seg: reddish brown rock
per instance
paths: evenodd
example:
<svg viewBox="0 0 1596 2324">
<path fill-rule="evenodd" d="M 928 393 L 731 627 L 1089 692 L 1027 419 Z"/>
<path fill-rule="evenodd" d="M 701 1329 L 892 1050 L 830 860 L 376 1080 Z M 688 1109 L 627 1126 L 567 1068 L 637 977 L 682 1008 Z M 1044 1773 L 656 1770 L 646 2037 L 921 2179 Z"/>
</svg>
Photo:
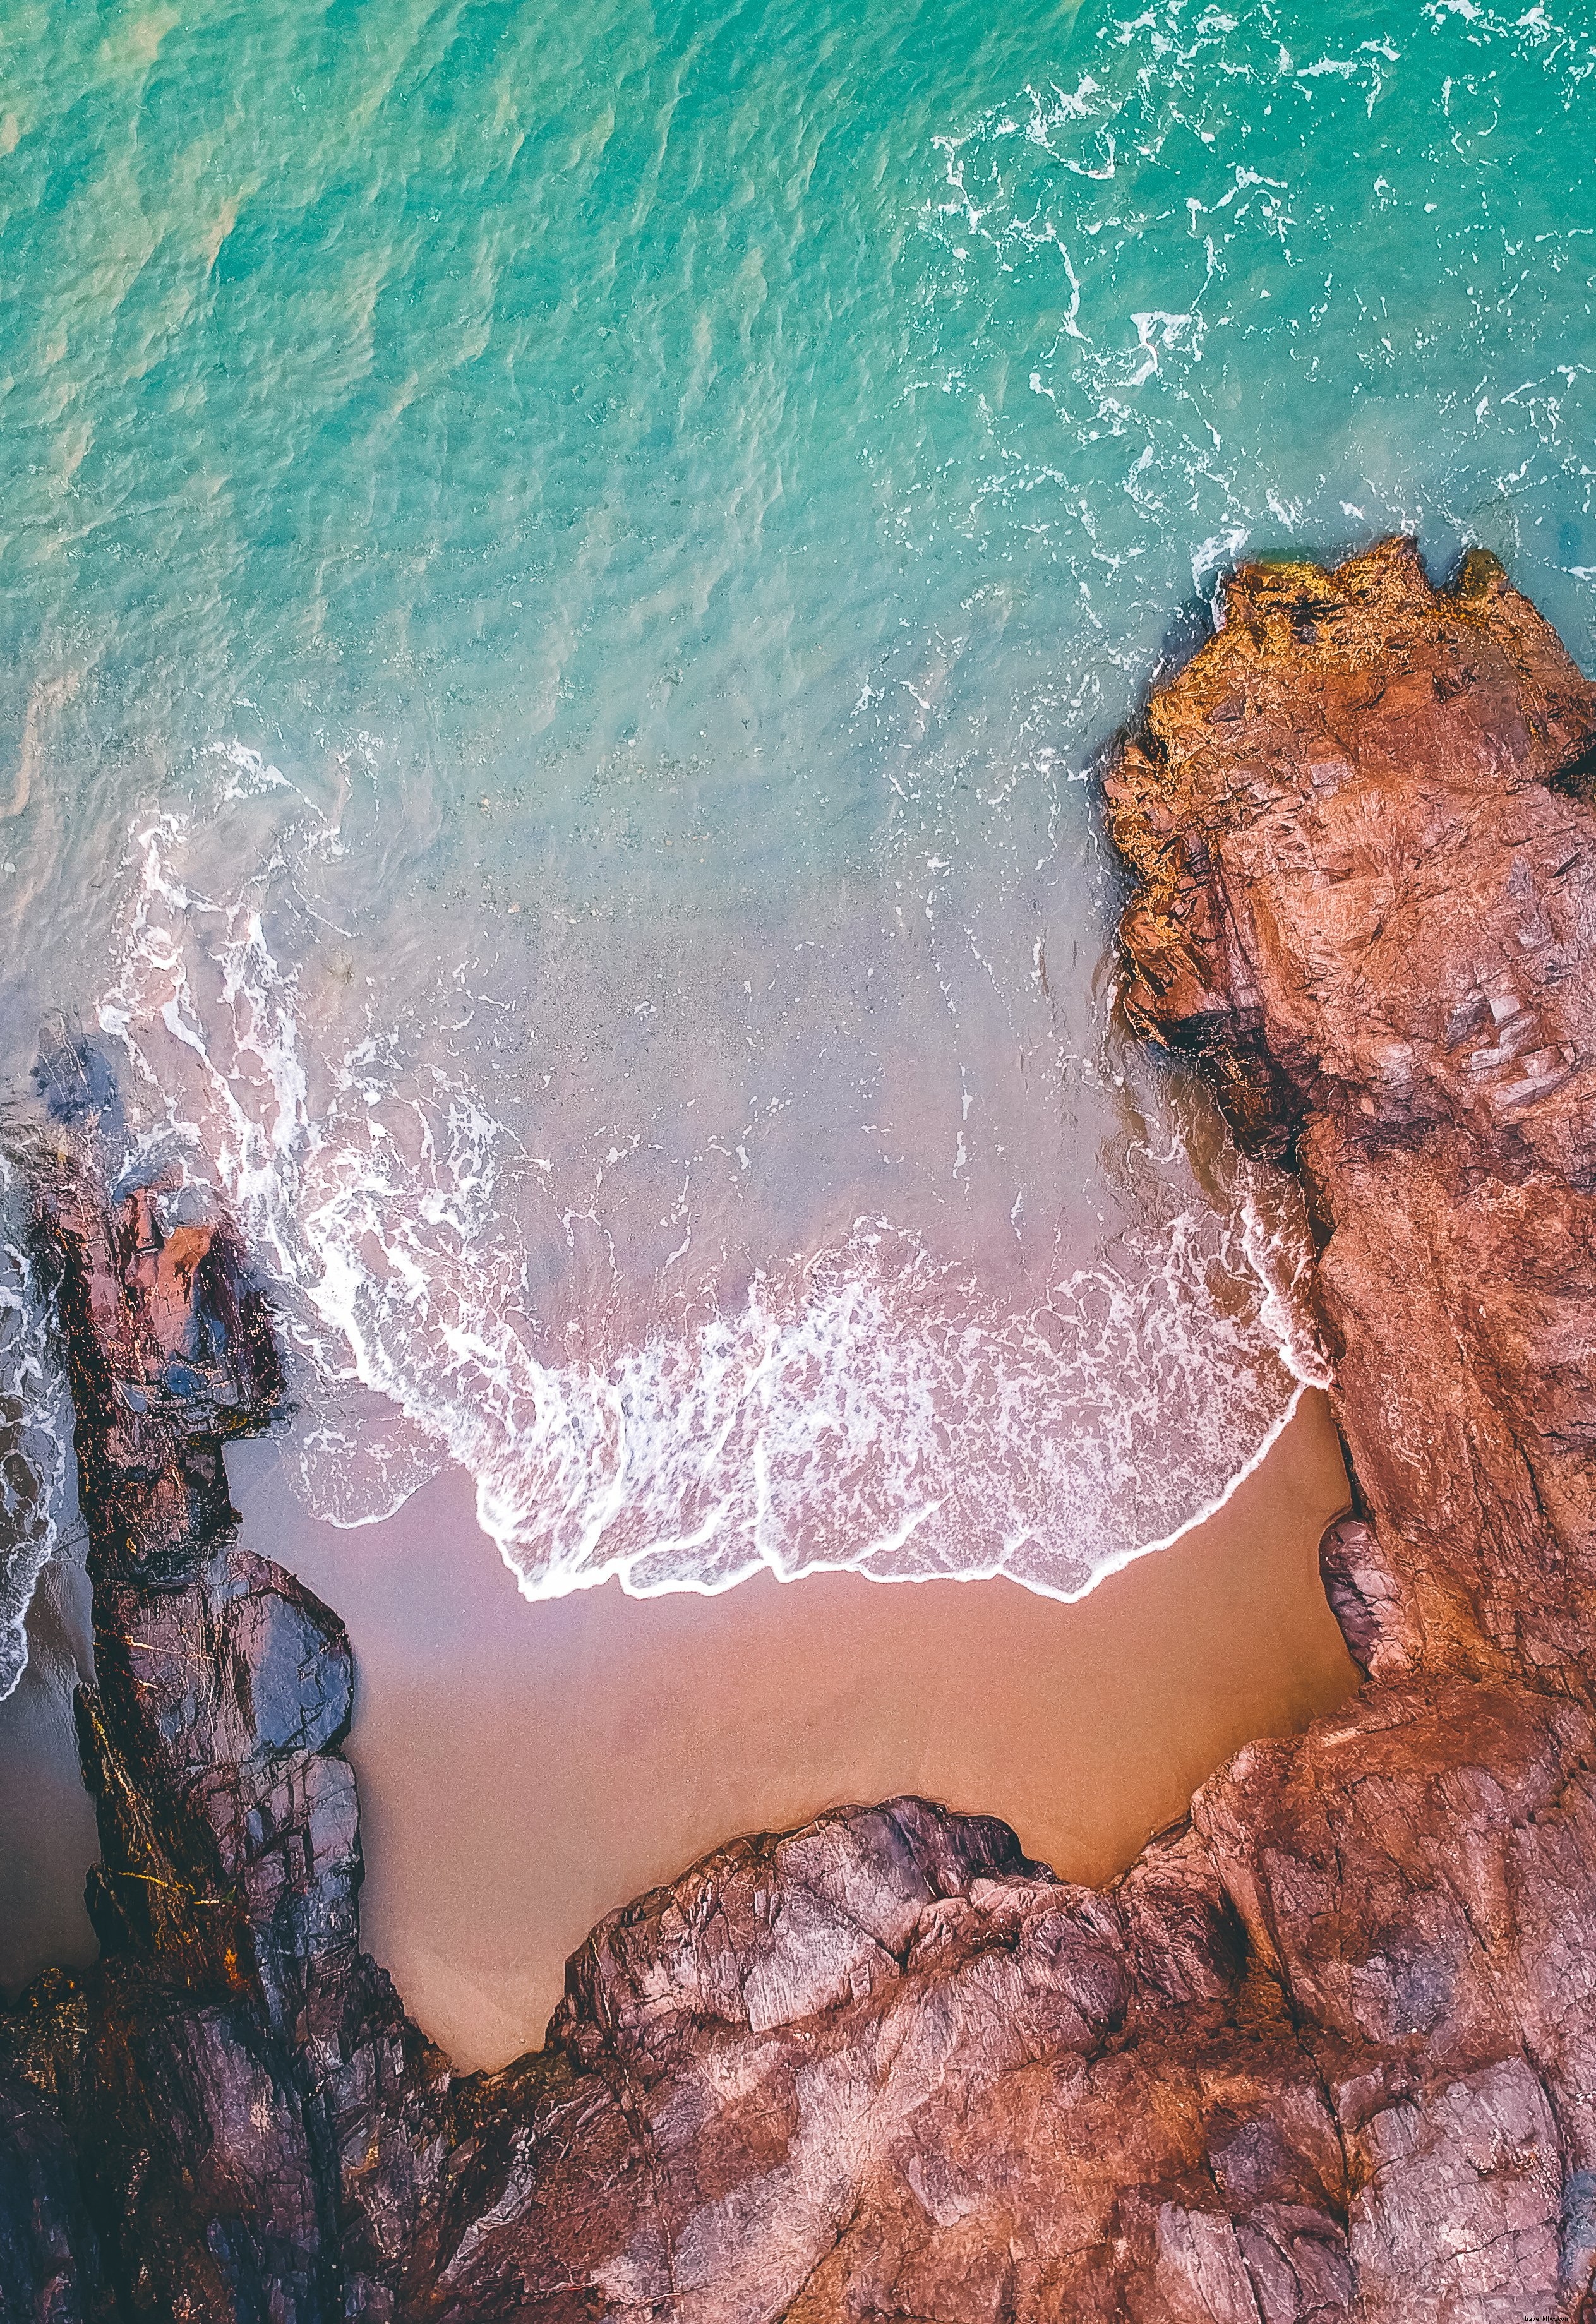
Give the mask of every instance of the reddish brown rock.
<svg viewBox="0 0 1596 2324">
<path fill-rule="evenodd" d="M 234 1539 L 220 1444 L 276 1393 L 269 1336 L 226 1222 L 187 1216 L 154 1191 L 105 1194 L 80 1102 L 40 1187 L 62 1259 L 101 1669 L 83 1724 L 106 1860 L 96 1895 L 106 1960 L 85 1978 L 46 1978 L 0 2031 L 0 2319 L 406 2319 L 406 2324 L 1591 2324 L 1596 2241 L 1596 1739 L 1590 1655 L 1596 1546 L 1596 1259 L 1592 1256 L 1596 695 L 1489 559 L 1436 594 L 1406 542 L 1342 567 L 1248 568 L 1229 587 L 1224 627 L 1157 695 L 1109 783 L 1114 836 L 1140 880 L 1122 923 L 1131 1015 L 1211 1070 L 1241 1135 L 1301 1164 L 1323 1244 L 1316 1284 L 1360 1502 L 1324 1544 L 1325 1589 L 1370 1683 L 1342 1715 L 1239 1754 L 1120 1882 L 1093 1893 L 1025 1861 L 1006 1826 L 909 1800 L 834 1813 L 792 1835 L 739 1840 L 599 1926 L 574 1960 L 545 2051 L 494 2077 L 453 2078 L 357 1948 L 347 1642 L 329 1610 Z"/>
<path fill-rule="evenodd" d="M 1204 1060 L 1243 1138 L 1297 1154 L 1326 1234 L 1317 1291 L 1337 1372 L 1333 1398 L 1374 1536 L 1362 1550 L 1366 1616 L 1353 1650 L 1379 1674 L 1461 1669 L 1587 1692 L 1583 1662 L 1596 1609 L 1596 697 L 1550 629 L 1482 552 L 1467 558 L 1452 591 L 1432 590 L 1411 543 L 1397 540 L 1328 575 L 1306 565 L 1246 568 L 1227 587 L 1225 626 L 1155 698 L 1108 782 L 1113 837 L 1143 883 L 1121 921 L 1130 1013 L 1147 1030 Z"/>
<path fill-rule="evenodd" d="M 1400 1135 L 1446 1124 L 1465 1132 L 1474 1158 L 1579 1181 L 1596 1167 L 1596 965 L 1591 958 L 1591 820 L 1586 810 L 1596 698 L 1552 631 L 1483 551 L 1466 558 L 1453 591 L 1432 590 L 1412 542 L 1397 539 L 1328 574 L 1308 565 L 1248 567 L 1226 586 L 1224 626 L 1150 702 L 1142 733 L 1126 744 L 1108 784 L 1112 837 L 1142 884 L 1121 919 L 1131 1016 L 1160 1038 L 1179 1039 L 1211 1064 L 1244 1137 L 1279 1130 L 1312 1111 Z"/>
</svg>

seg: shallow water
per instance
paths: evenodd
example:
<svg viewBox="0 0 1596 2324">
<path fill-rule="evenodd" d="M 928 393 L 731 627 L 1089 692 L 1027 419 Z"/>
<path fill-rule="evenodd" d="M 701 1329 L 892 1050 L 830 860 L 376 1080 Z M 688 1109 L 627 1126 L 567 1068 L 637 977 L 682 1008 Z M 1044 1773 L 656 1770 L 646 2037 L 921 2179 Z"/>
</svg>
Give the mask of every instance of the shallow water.
<svg viewBox="0 0 1596 2324">
<path fill-rule="evenodd" d="M 76 1010 L 130 1081 L 145 1156 L 220 1175 L 274 1276 L 297 1351 L 295 1452 L 308 1508 L 346 1524 L 382 1514 L 451 1457 L 474 1477 L 480 1520 L 534 1595 L 618 1574 L 643 1592 L 837 1564 L 883 1574 L 998 1572 L 1066 1595 L 1219 1496 L 1318 1363 L 1290 1294 L 1302 1244 L 1288 1191 L 1229 1155 L 1197 1095 L 1120 1043 L 1108 946 L 1116 899 L 1089 775 L 1159 660 L 1200 633 L 1215 576 L 1235 557 L 1415 529 L 1437 569 L 1473 540 L 1498 549 L 1588 663 L 1593 639 L 1591 42 L 1582 19 L 1447 0 L 1424 6 L 742 5 L 126 5 L 0 0 L 0 463 L 1 1079 L 21 1086 L 43 1010 Z M 26 1284 L 9 1310 L 14 1607 L 50 1543 L 60 1420 Z"/>
</svg>

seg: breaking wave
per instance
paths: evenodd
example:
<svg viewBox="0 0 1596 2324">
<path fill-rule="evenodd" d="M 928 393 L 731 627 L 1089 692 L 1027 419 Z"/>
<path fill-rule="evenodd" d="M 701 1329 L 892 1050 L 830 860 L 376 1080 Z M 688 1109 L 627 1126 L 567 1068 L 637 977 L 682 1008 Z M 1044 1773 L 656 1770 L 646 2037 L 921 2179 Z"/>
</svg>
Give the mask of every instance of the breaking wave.
<svg viewBox="0 0 1596 2324">
<path fill-rule="evenodd" d="M 783 1577 L 845 1566 L 883 1580 L 1005 1573 L 1037 1590 L 1070 1597 L 1222 1497 L 1238 1459 L 1277 1428 L 1301 1383 L 1323 1376 L 1293 1293 L 1307 1249 L 1290 1190 L 1276 1174 L 1229 1155 L 1224 1188 L 1204 1192 L 1177 1144 L 1145 1157 L 1142 1215 L 1080 1263 L 1025 1273 L 996 1292 L 967 1259 L 939 1254 L 917 1225 L 868 1213 L 814 1248 L 700 1286 L 687 1313 L 658 1323 L 658 1280 L 630 1281 L 615 1217 L 562 1218 L 569 1247 L 579 1223 L 596 1242 L 605 1343 L 559 1361 L 529 1295 L 526 1248 L 554 1170 L 464 1082 L 369 1024 L 353 1040 L 309 1030 L 297 973 L 277 958 L 265 931 L 299 859 L 338 851 L 337 827 L 307 806 L 295 839 L 231 894 L 201 892 L 185 867 L 196 834 L 181 816 L 156 816 L 134 835 L 139 874 L 119 982 L 98 1012 L 147 1100 L 143 1165 L 165 1157 L 219 1181 L 272 1276 L 301 1361 L 300 1460 L 310 1505 L 343 1526 L 384 1515 L 447 1459 L 475 1479 L 478 1516 L 529 1597 L 555 1596 L 616 1574 L 631 1592 L 722 1589 L 764 1567 Z M 284 779 L 240 751 L 231 796 L 257 798 Z M 391 1407 L 380 1425 L 367 1391 Z"/>
</svg>

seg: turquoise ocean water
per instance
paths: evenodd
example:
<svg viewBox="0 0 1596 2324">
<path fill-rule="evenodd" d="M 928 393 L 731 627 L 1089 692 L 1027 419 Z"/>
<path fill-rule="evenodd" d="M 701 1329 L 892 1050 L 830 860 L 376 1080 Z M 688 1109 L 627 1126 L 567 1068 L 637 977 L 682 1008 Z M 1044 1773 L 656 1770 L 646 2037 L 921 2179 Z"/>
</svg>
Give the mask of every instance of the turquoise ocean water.
<svg viewBox="0 0 1596 2324">
<path fill-rule="evenodd" d="M 1241 554 L 1343 550 L 1402 526 L 1439 570 L 1483 540 L 1595 663 L 1593 23 L 1551 5 L 1056 5 L 803 0 L 739 5 L 0 0 L 0 1082 L 23 1086 L 42 1011 L 75 1010 L 128 1080 L 149 1163 L 219 1178 L 273 1274 L 296 1347 L 296 1445 L 309 1504 L 350 1524 L 385 1510 L 449 1456 L 472 1470 L 483 1519 L 533 1595 L 620 1572 L 639 1591 L 847 1563 L 885 1575 L 996 1571 L 1070 1591 L 1217 1498 L 1316 1368 L 1290 1294 L 1301 1245 L 1287 1190 L 1227 1155 L 1195 1093 L 1126 1049 L 1112 1022 L 1114 900 L 1090 774 L 1159 661 L 1202 632 L 1216 576 Z M 14 1614 L 62 1512 L 50 1370 L 25 1260 L 12 1258 L 5 1481 Z"/>
</svg>

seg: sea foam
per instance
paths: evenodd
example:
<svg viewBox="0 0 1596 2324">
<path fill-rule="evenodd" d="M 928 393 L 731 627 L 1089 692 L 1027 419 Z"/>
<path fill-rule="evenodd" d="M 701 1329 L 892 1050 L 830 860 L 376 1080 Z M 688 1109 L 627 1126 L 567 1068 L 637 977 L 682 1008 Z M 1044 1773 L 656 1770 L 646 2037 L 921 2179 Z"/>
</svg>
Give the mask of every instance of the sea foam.
<svg viewBox="0 0 1596 2324">
<path fill-rule="evenodd" d="M 1070 1265 L 1053 1249 L 1006 1277 L 937 1250 L 922 1223 L 859 1212 L 827 1239 L 699 1277 L 690 1300 L 662 1302 L 660 1284 L 692 1243 L 691 1226 L 655 1271 L 630 1274 L 624 1205 L 562 1221 L 572 1250 L 579 1224 L 594 1242 L 598 1329 L 580 1355 L 562 1360 L 530 1294 L 523 1235 L 557 1169 L 494 1113 L 481 1088 L 418 1058 L 392 1027 L 309 1027 L 299 973 L 278 959 L 266 928 L 294 888 L 294 865 L 342 845 L 335 825 L 304 801 L 296 827 L 232 893 L 204 893 L 185 867 L 198 835 L 180 815 L 155 816 L 133 835 L 138 876 L 119 980 L 99 1010 L 101 1031 L 124 1047 L 147 1119 L 137 1167 L 216 1172 L 272 1284 L 300 1360 L 299 1453 L 310 1505 L 345 1526 L 383 1515 L 446 1459 L 474 1477 L 479 1517 L 529 1597 L 554 1596 L 615 1576 L 633 1593 L 721 1590 L 763 1568 L 784 1577 L 843 1567 L 885 1580 L 1005 1573 L 1036 1590 L 1070 1597 L 1215 1500 L 1321 1366 L 1294 1293 L 1307 1246 L 1287 1188 L 1268 1169 L 1228 1157 L 1223 1188 L 1205 1194 L 1167 1123 L 1163 1152 L 1145 1157 L 1142 1213 Z M 249 752 L 233 753 L 232 797 L 263 798 L 286 779 Z M 371 1393 L 392 1407 L 374 1436 Z"/>
</svg>

